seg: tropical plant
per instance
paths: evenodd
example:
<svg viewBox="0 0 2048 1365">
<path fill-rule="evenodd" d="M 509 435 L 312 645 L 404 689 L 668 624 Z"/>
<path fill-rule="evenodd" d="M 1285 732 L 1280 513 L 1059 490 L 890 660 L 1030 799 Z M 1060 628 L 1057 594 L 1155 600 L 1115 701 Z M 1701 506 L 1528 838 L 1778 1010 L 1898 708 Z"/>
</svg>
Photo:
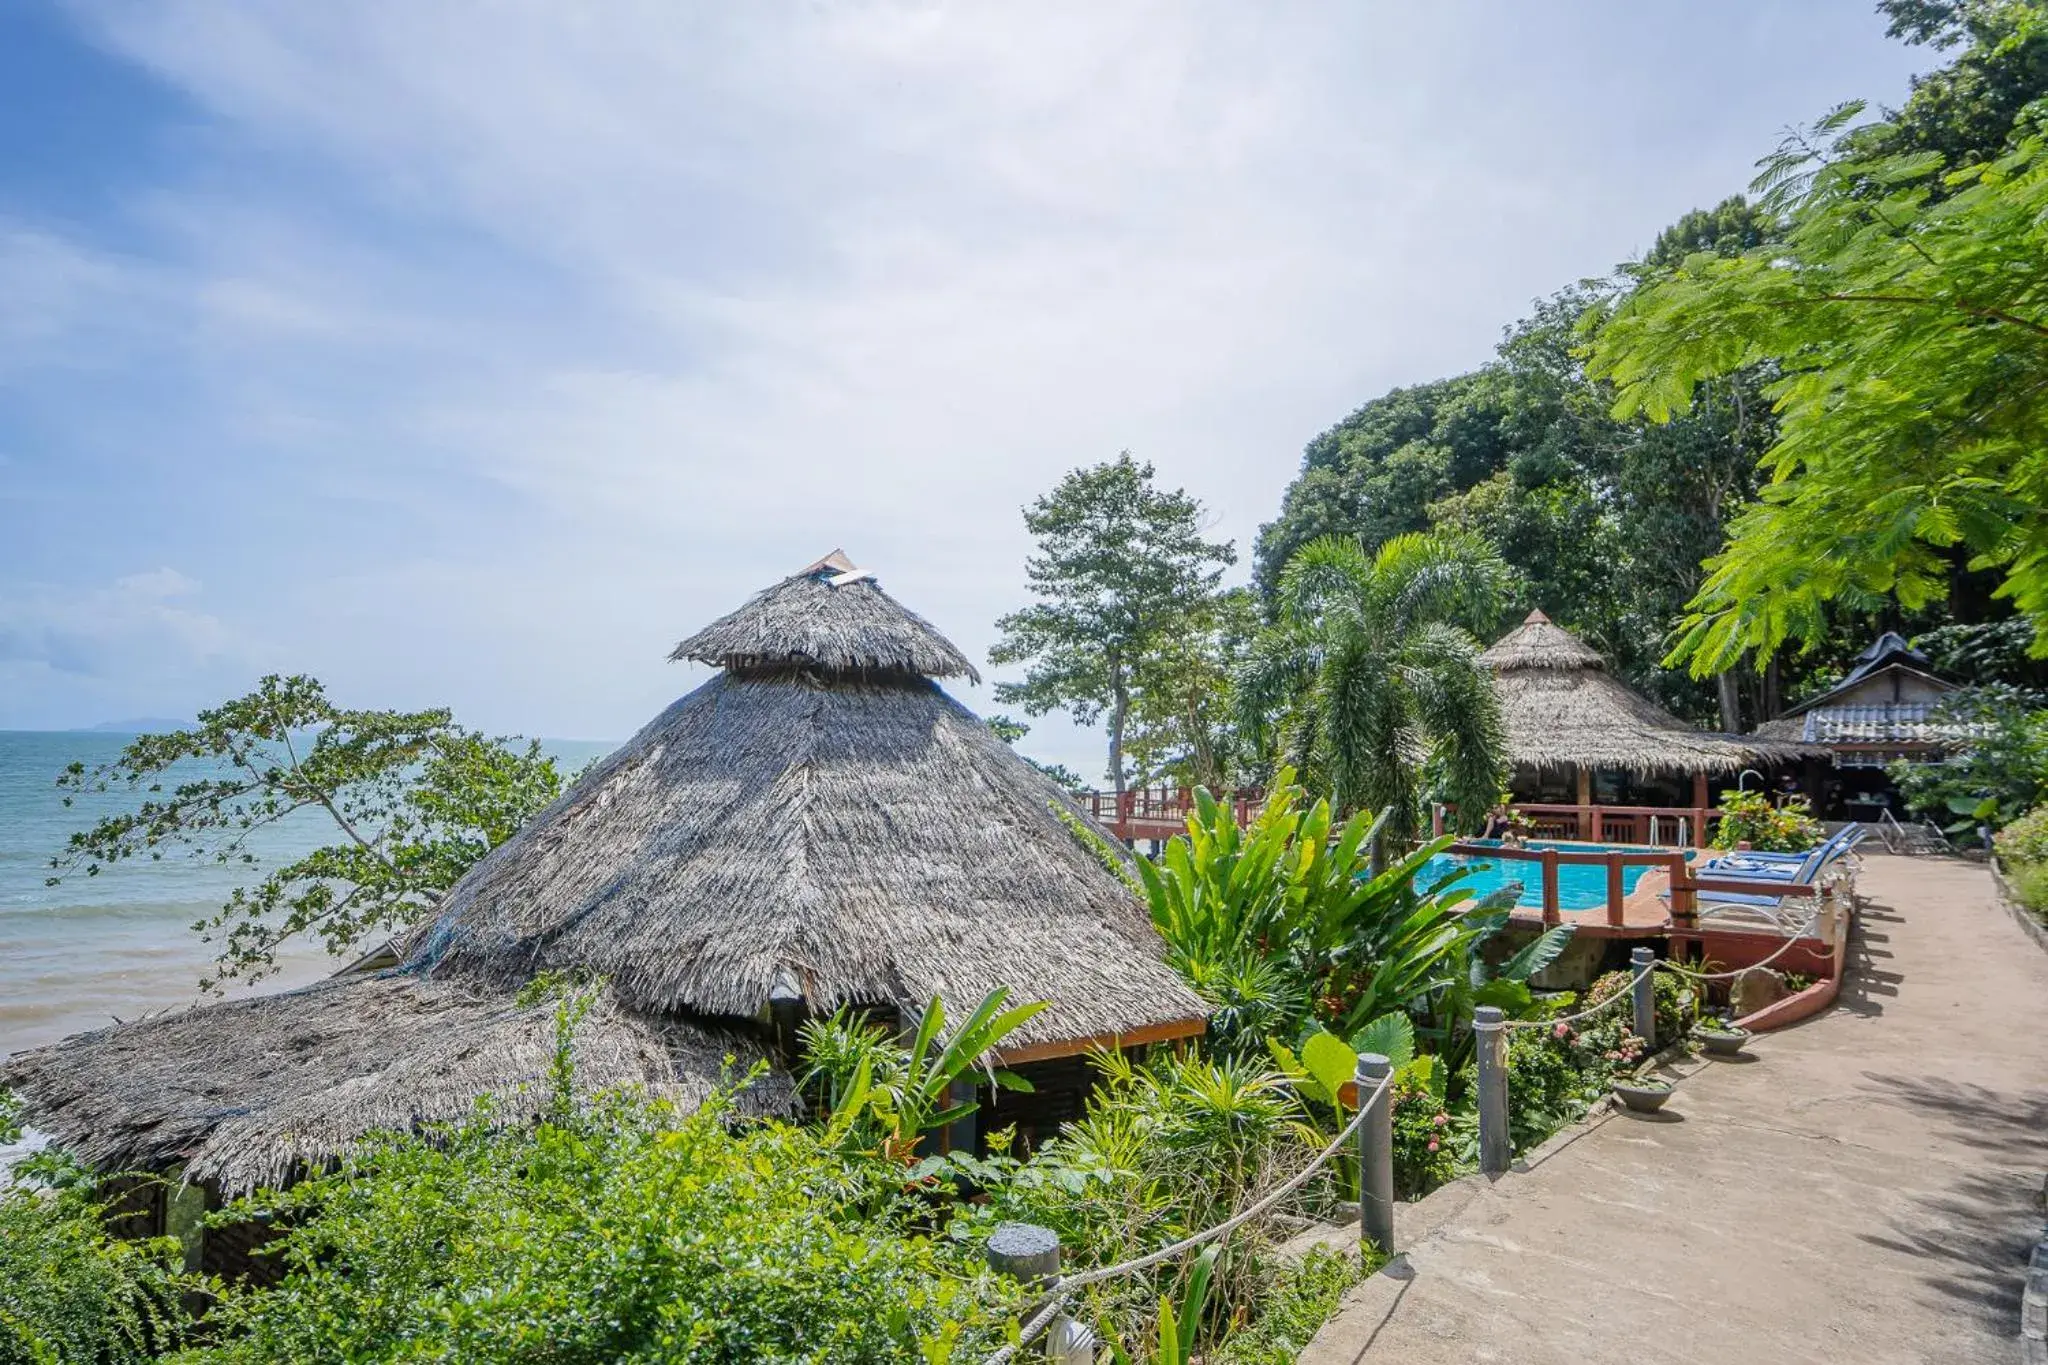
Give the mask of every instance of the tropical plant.
<svg viewBox="0 0 2048 1365">
<path fill-rule="evenodd" d="M 1317 1246 L 1296 1262 L 1279 1261 L 1269 1280 L 1256 1286 L 1248 1324 L 1230 1335 L 1208 1359 L 1214 1365 L 1292 1365 L 1337 1309 L 1344 1294 L 1365 1275 L 1379 1268 L 1369 1252 L 1363 1265 L 1358 1256 L 1338 1254 Z"/>
<path fill-rule="evenodd" d="M 275 1284 L 231 1287 L 208 1314 L 206 1340 L 177 1359 L 178 1365 L 284 1361 L 337 1365 L 434 1359 L 479 1362 L 678 1360 L 717 1362 L 937 1362 L 979 1356 L 998 1344 L 1017 1289 L 989 1274 L 969 1244 L 920 1232 L 929 1210 L 900 1196 L 901 1176 L 870 1162 L 848 1163 L 815 1133 L 783 1124 L 733 1125 L 723 1096 L 689 1116 L 630 1097 L 607 1097 L 508 1132 L 484 1115 L 419 1137 L 395 1137 L 287 1192 L 260 1195 L 223 1212 L 221 1220 L 267 1217 L 283 1232 L 268 1250 L 282 1274 Z"/>
<path fill-rule="evenodd" d="M 1217 1047 L 1232 1054 L 1258 1054 L 1267 1036 L 1292 1036 L 1311 1012 L 1347 1035 L 1384 1013 L 1426 1006 L 1432 993 L 1463 978 L 1472 947 L 1505 924 L 1505 915 L 1465 913 L 1476 907 L 1456 874 L 1419 893 L 1415 879 L 1450 840 L 1428 843 L 1375 874 L 1371 852 L 1387 821 L 1356 813 L 1333 833 L 1329 801 L 1309 804 L 1285 768 L 1251 823 L 1240 828 L 1232 809 L 1198 788 L 1185 834 L 1168 841 L 1156 866 L 1141 860 L 1136 865 L 1152 915 L 1176 967 L 1227 1014 L 1217 1031 Z"/>
<path fill-rule="evenodd" d="M 195 858 L 247 869 L 252 883 L 237 887 L 219 910 L 193 926 L 219 945 L 218 978 L 256 979 L 274 970 L 276 949 L 296 935 L 315 934 L 332 954 L 413 922 L 475 863 L 563 791 L 564 776 L 537 744 L 490 738 L 458 726 L 445 708 L 411 713 L 335 707 L 316 678 L 271 676 L 250 693 L 203 712 L 192 729 L 137 736 L 114 761 L 92 770 L 74 762 L 58 780 L 68 806 L 81 793 L 140 792 L 141 804 L 73 834 L 50 882 L 133 858 L 160 859 L 179 846 Z M 251 836 L 288 820 L 331 824 L 336 840 L 264 873 Z"/>
<path fill-rule="evenodd" d="M 1475 820 L 1504 783 L 1505 741 L 1497 698 L 1471 632 L 1490 633 L 1500 618 L 1512 580 L 1505 564 L 1487 542 L 1465 533 L 1399 535 L 1370 552 L 1356 539 L 1331 535 L 1308 543 L 1289 560 L 1279 579 L 1276 623 L 1257 638 L 1237 679 L 1242 724 L 1256 732 L 1276 732 L 1283 760 L 1304 771 L 1322 774 L 1339 809 L 1387 809 L 1389 833 L 1406 836 L 1418 827 L 1426 772 L 1437 784 L 1427 794 L 1453 803 Z"/>
<path fill-rule="evenodd" d="M 1189 1365 L 1201 1336 L 1201 1327 L 1217 1262 L 1222 1252 L 1221 1244 L 1211 1243 L 1203 1248 L 1197 1256 L 1178 1304 L 1170 1297 L 1160 1298 L 1153 1349 L 1143 1357 L 1133 1356 L 1120 1342 L 1111 1344 L 1110 1358 L 1120 1365 L 1131 1365 L 1142 1358 L 1148 1365 Z"/>
<path fill-rule="evenodd" d="M 1083 1115 L 1023 1163 L 1007 1155 L 997 1134 L 986 1157 L 954 1152 L 921 1168 L 969 1182 L 980 1199 L 956 1212 L 956 1236 L 1012 1219 L 1058 1230 L 1070 1265 L 1103 1265 L 1139 1256 L 1229 1218 L 1300 1170 L 1322 1143 L 1285 1076 L 1254 1059 L 1159 1053 L 1143 1061 L 1108 1052 L 1097 1057 L 1102 1074 Z M 1159 1301 L 1168 1297 L 1184 1304 L 1191 1265 L 1178 1261 L 1090 1286 L 1076 1312 L 1095 1322 L 1104 1340 L 1138 1343 L 1157 1340 Z M 1232 1233 L 1228 1252 L 1216 1266 L 1212 1296 L 1220 1303 L 1242 1307 L 1265 1276 L 1265 1252 L 1284 1232 L 1279 1224 L 1256 1219 Z M 1327 1173 L 1288 1199 L 1284 1213 L 1324 1212 L 1343 1190 Z"/>
<path fill-rule="evenodd" d="M 1813 816 L 1805 798 L 1793 798 L 1775 805 L 1768 792 L 1729 790 L 1721 792 L 1721 816 L 1715 827 L 1713 847 L 1730 850 L 1742 845 L 1757 851 L 1806 852 L 1824 840 L 1826 830 Z"/>
<path fill-rule="evenodd" d="M 0 1183 L 0 1360 L 33 1364 L 139 1365 L 178 1345 L 190 1326 L 187 1298 L 211 1289 L 210 1281 L 182 1271 L 182 1247 L 172 1238 L 127 1239 L 110 1232 L 109 1207 L 81 1188 L 51 1190 L 20 1183 Z"/>
<path fill-rule="evenodd" d="M 1005 1010 L 1009 989 L 1000 986 L 984 997 L 967 1019 L 948 1035 L 943 1003 L 936 997 L 929 1003 L 908 1046 L 892 1042 L 886 1030 L 842 1009 L 826 1019 L 807 1021 L 799 1033 L 810 1064 L 803 1082 L 824 1087 L 828 1140 L 849 1140 L 899 1163 L 913 1160 L 919 1137 L 977 1112 L 975 1100 L 955 1101 L 954 1084 L 982 1065 L 996 1087 L 1028 1091 L 1032 1086 L 1019 1075 L 985 1060 L 1007 1036 L 1046 1007 L 1040 1001 Z"/>
</svg>

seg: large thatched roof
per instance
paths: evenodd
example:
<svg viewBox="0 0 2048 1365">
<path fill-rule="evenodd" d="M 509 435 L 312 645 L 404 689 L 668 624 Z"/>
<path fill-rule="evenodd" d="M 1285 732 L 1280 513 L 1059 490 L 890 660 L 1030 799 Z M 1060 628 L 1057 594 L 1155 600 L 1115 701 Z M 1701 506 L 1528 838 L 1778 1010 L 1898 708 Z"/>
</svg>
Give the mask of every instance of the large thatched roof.
<svg viewBox="0 0 2048 1365">
<path fill-rule="evenodd" d="M 908 666 L 874 672 L 870 653 L 846 671 L 760 666 L 758 659 L 818 658 L 813 641 L 842 638 L 854 622 L 879 639 L 912 639 L 929 630 L 867 579 L 833 587 L 823 571 L 804 589 L 790 579 L 768 594 L 804 595 L 800 652 L 750 625 L 745 670 L 723 672 L 672 706 L 468 875 L 403 946 L 407 968 L 447 980 L 514 981 L 545 968 L 576 967 L 603 974 L 623 1001 L 646 1011 L 756 1016 L 781 984 L 818 1013 L 846 1004 L 889 1005 L 913 1014 L 936 994 L 957 1020 L 995 986 L 1049 1006 L 1012 1039 L 1015 1049 L 1078 1051 L 1090 1040 L 1200 1031 L 1206 1008 L 1169 967 L 1139 900 L 1062 821 L 1082 817 L 1066 795 L 928 678 Z M 950 657 L 958 652 L 935 633 L 924 647 Z"/>
<path fill-rule="evenodd" d="M 1601 655 L 1537 611 L 1480 656 L 1493 671 L 1514 763 L 1536 769 L 1583 768 L 1637 772 L 1723 773 L 1754 766 L 1797 762 L 1817 752 L 1806 746 L 1757 737 L 1703 732 L 1680 720 L 1608 673 Z"/>
<path fill-rule="evenodd" d="M 514 1124 L 532 1119 L 547 1099 L 547 1076 L 556 1040 L 555 1006 L 546 1000 L 523 1006 L 508 992 L 384 973 L 331 979 L 300 990 L 216 1004 L 89 1032 L 7 1060 L 0 1077 L 31 1105 L 34 1122 L 83 1159 L 102 1168 L 155 1168 L 186 1160 L 188 1179 L 214 1181 L 232 1193 L 281 1182 L 300 1164 L 318 1165 L 349 1150 L 369 1132 L 464 1118 L 481 1095 L 494 1097 L 493 1119 Z M 637 1014 L 603 994 L 573 1032 L 574 1083 L 585 1092 L 637 1085 L 688 1110 L 703 1102 L 732 1056 L 741 1071 L 766 1056 L 758 1040 L 735 1031 Z M 739 1093 L 740 1112 L 786 1112 L 793 1098 L 787 1077 L 773 1072 Z"/>
</svg>

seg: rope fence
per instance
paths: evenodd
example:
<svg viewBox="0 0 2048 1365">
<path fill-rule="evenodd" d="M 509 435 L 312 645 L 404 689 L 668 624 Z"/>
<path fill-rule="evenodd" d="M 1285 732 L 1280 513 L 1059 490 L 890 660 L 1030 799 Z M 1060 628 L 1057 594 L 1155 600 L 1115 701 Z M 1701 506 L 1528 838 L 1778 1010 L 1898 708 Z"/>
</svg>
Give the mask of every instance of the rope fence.
<svg viewBox="0 0 2048 1365">
<path fill-rule="evenodd" d="M 1612 996 L 1598 1004 L 1570 1015 L 1523 1020 L 1503 1019 L 1498 1026 L 1509 1030 L 1526 1029 L 1551 1029 L 1560 1024 L 1569 1024 L 1602 1012 L 1623 1001 L 1632 999 L 1632 992 L 1637 984 L 1656 967 L 1655 963 L 1638 970 L 1625 987 L 1618 990 Z"/>
<path fill-rule="evenodd" d="M 1306 1183 L 1353 1139 L 1365 1118 L 1392 1083 L 1392 1073 L 1381 1078 L 1369 1094 L 1361 1096 L 1356 1115 L 1300 1172 L 1222 1223 L 1130 1260 L 1055 1278 L 1048 1287 L 1051 1292 L 1047 1302 L 1024 1324 L 1017 1342 L 1005 1346 L 986 1358 L 986 1365 L 1007 1365 L 1023 1347 L 1029 1344 L 1051 1324 L 1074 1294 L 1083 1287 L 1154 1267 L 1225 1236 L 1271 1210 Z"/>
<path fill-rule="evenodd" d="M 1538 1028 L 1547 1030 L 1588 1019 L 1628 1001 L 1635 1006 L 1638 1030 L 1655 1031 L 1654 1001 L 1645 983 L 1659 968 L 1697 983 L 1737 978 L 1772 964 L 1812 933 L 1827 909 L 1822 904 L 1797 928 L 1783 931 L 1785 942 L 1760 961 L 1727 971 L 1703 972 L 1651 956 L 1648 948 L 1635 949 L 1634 970 L 1626 984 L 1600 1003 L 1567 1015 L 1512 1021 L 1493 1008 L 1480 1009 L 1474 1027 L 1480 1035 L 1479 1066 L 1480 1168 L 1485 1173 L 1505 1172 L 1512 1158 L 1507 1129 L 1507 1082 L 1503 1050 L 1507 1031 Z M 1054 1272 L 1044 1280 L 1045 1300 L 1022 1326 L 1018 1339 L 987 1356 L 984 1365 L 1008 1365 L 1059 1319 L 1076 1294 L 1084 1287 L 1152 1268 L 1222 1238 L 1267 1213 L 1300 1188 L 1354 1140 L 1391 1085 L 1394 1075 L 1389 1068 L 1367 1092 L 1362 1060 L 1360 1101 L 1355 1115 L 1323 1149 L 1296 1174 L 1235 1215 L 1214 1226 L 1127 1261 L 1063 1276 Z M 1391 1201 L 1391 1183 L 1382 1197 L 1373 1188 L 1374 1177 L 1365 1169 L 1373 1160 L 1374 1143 L 1391 1144 L 1391 1131 L 1383 1121 L 1361 1141 L 1361 1231 L 1376 1244 L 1380 1235 L 1367 1228 L 1366 1203 L 1379 1196 Z M 1391 1222 L 1386 1223 L 1384 1250 L 1391 1251 Z M 1385 1068 L 1385 1058 L 1366 1059 Z M 1378 1156 L 1384 1165 L 1390 1146 Z"/>
</svg>

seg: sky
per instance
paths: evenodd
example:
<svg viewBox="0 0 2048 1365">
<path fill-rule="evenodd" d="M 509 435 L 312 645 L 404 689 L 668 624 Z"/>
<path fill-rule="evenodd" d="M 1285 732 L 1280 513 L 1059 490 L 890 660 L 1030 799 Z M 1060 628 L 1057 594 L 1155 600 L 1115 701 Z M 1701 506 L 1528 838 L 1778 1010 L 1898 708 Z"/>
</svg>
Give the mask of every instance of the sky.
<svg viewBox="0 0 2048 1365">
<path fill-rule="evenodd" d="M 978 4 L 496 0 L 4 2 L 0 11 L 0 729 L 186 716 L 273 671 L 314 673 L 348 706 L 445 706 L 489 732 L 618 740 L 704 676 L 664 659 L 673 642 L 837 546 L 979 659 L 1001 613 L 1025 605 L 1023 506 L 1071 468 L 1131 451 L 1201 500 L 1246 556 L 1313 436 L 1377 393 L 1476 367 L 1533 300 L 1636 255 L 1676 216 L 1740 189 L 1783 130 L 1854 96 L 1895 103 L 1930 54 L 1888 42 L 1868 0 L 1498 0 Z M 1095 774 L 1100 736 L 1047 717 L 1022 748 Z M 998 710 L 988 684 L 953 689 L 977 711 Z"/>
</svg>

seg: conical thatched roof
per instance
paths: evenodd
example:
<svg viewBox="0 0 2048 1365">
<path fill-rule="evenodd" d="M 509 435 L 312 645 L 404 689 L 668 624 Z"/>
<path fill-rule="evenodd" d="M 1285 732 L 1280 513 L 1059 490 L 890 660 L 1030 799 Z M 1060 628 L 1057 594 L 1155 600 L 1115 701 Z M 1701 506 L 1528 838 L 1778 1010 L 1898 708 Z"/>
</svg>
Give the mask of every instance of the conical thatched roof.
<svg viewBox="0 0 2048 1365">
<path fill-rule="evenodd" d="M 1065 794 L 924 675 L 959 652 L 867 578 L 832 583 L 844 571 L 827 564 L 788 579 L 678 650 L 744 661 L 676 703 L 468 875 L 404 946 L 407 969 L 446 979 L 510 982 L 546 968 L 577 967 L 604 975 L 622 1000 L 643 1011 L 757 1016 L 781 983 L 818 1013 L 846 1004 L 891 1006 L 912 1015 L 936 994 L 957 1019 L 997 985 L 1049 1006 L 1012 1039 L 1015 1048 L 1079 1051 L 1090 1040 L 1200 1031 L 1206 1008 L 1170 968 L 1138 899 L 1061 820 L 1080 815 Z M 825 644 L 859 636 L 868 642 L 824 667 Z"/>
<path fill-rule="evenodd" d="M 836 673 L 905 673 L 931 677 L 964 676 L 977 684 L 981 678 L 969 660 L 928 622 L 885 594 L 872 577 L 837 551 L 752 597 L 746 604 L 679 643 L 669 657 L 674 661 L 693 660 L 736 671 L 782 668 L 816 668 Z"/>
<path fill-rule="evenodd" d="M 1622 770 L 1643 774 L 1659 772 L 1730 772 L 1752 766 L 1796 762 L 1815 752 L 1804 746 L 1744 735 L 1701 732 L 1610 675 L 1599 653 L 1537 611 L 1480 656 L 1492 670 L 1515 764 L 1536 769 L 1576 768 Z"/>
<path fill-rule="evenodd" d="M 213 1181 L 232 1193 L 282 1183 L 300 1163 L 318 1165 L 351 1149 L 369 1132 L 464 1118 L 482 1095 L 494 1097 L 494 1118 L 513 1123 L 531 1120 L 547 1100 L 546 1079 L 556 1040 L 555 1006 L 549 1000 L 521 1006 L 511 993 L 386 973 L 324 981 L 300 990 L 211 1005 L 93 1031 L 8 1059 L 0 1079 L 29 1103 L 34 1123 L 78 1156 L 102 1169 L 155 1168 L 186 1160 L 188 1179 Z M 633 1013 L 602 995 L 574 1031 L 572 1046 L 575 1084 L 585 1093 L 634 1085 L 689 1109 L 705 1100 L 731 1055 L 741 1072 L 767 1055 L 759 1041 L 740 1032 Z M 742 1113 L 788 1112 L 794 1099 L 787 1077 L 771 1073 L 739 1093 Z"/>
</svg>

